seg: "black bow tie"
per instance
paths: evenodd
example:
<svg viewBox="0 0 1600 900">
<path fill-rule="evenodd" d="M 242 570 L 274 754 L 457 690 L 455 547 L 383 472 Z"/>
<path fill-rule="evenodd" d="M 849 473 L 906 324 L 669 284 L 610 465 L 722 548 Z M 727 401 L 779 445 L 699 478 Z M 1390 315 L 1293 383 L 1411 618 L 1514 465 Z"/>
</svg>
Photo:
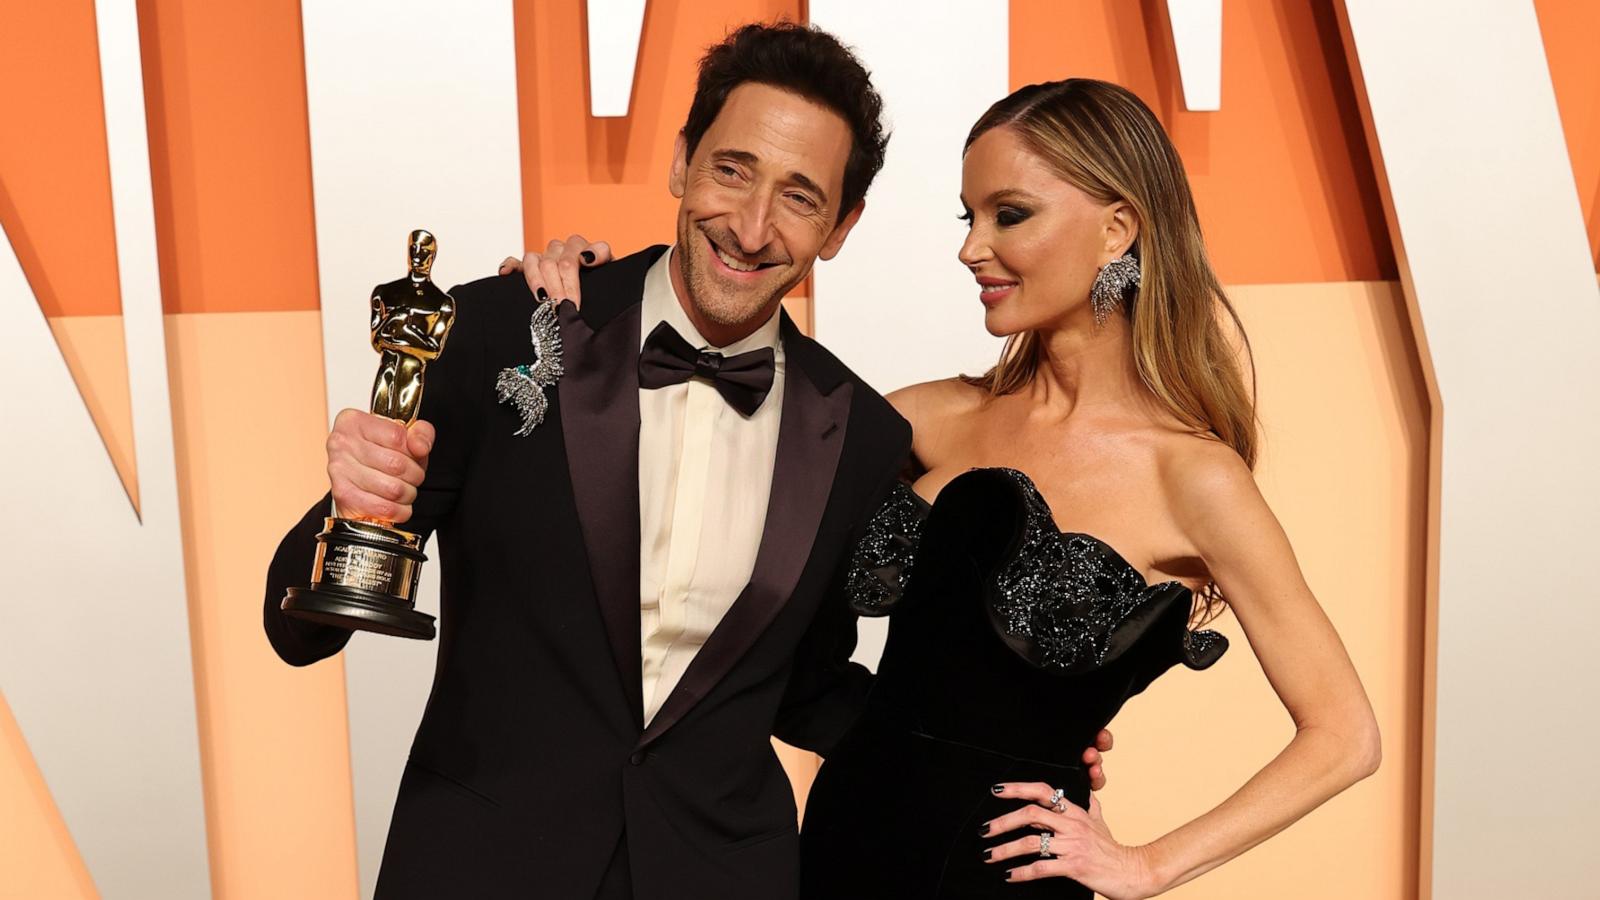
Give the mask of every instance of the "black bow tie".
<svg viewBox="0 0 1600 900">
<path fill-rule="evenodd" d="M 771 388 L 775 369 L 773 348 L 767 347 L 727 357 L 715 352 L 697 350 L 664 320 L 647 336 L 640 354 L 639 375 L 641 386 L 649 390 L 683 383 L 696 376 L 707 379 L 731 406 L 747 418 L 761 406 Z"/>
</svg>

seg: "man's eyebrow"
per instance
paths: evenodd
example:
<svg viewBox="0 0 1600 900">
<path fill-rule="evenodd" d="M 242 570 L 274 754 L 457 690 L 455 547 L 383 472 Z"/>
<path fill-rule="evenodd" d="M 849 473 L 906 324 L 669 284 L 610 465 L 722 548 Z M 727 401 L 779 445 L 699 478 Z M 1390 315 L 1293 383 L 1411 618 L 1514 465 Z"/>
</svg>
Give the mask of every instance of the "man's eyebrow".
<svg viewBox="0 0 1600 900">
<path fill-rule="evenodd" d="M 715 150 L 711 155 L 715 157 L 728 159 L 749 166 L 755 166 L 759 161 L 759 157 L 752 152 L 728 148 Z"/>
<path fill-rule="evenodd" d="M 814 180 L 799 172 L 790 172 L 789 179 L 802 188 L 811 192 L 817 196 L 819 206 L 827 206 L 828 198 L 826 192 Z"/>
<path fill-rule="evenodd" d="M 713 151 L 712 158 L 722 158 L 748 166 L 754 167 L 759 163 L 760 159 L 757 155 L 749 151 L 728 148 L 724 148 Z M 802 173 L 796 171 L 788 173 L 788 179 L 800 187 L 815 194 L 818 199 L 819 205 L 826 206 L 828 201 L 827 193 L 816 181 Z"/>
</svg>

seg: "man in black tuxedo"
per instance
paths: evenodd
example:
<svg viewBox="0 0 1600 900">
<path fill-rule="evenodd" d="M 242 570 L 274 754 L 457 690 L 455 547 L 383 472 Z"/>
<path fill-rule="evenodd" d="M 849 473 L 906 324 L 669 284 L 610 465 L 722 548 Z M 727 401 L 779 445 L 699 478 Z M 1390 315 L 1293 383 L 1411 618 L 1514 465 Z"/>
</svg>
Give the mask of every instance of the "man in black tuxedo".
<svg viewBox="0 0 1600 900">
<path fill-rule="evenodd" d="M 781 313 L 781 297 L 844 243 L 884 156 L 881 104 L 859 62 L 830 35 L 800 26 L 746 26 L 707 54 L 670 177 L 680 204 L 674 248 L 656 247 L 584 273 L 582 307 L 559 306 L 564 369 L 542 422 L 522 437 L 519 411 L 496 400 L 498 373 L 534 362 L 528 323 L 538 301 L 516 274 L 454 287 L 458 315 L 447 350 L 428 370 L 420 421 L 410 429 L 357 410 L 343 410 L 329 439 L 331 495 L 341 515 L 388 517 L 425 536 L 437 531 L 442 591 L 437 675 L 399 790 L 377 889 L 378 897 L 783 898 L 797 894 L 796 820 L 791 787 L 769 744 L 769 735 L 824 754 L 852 720 L 867 674 L 848 663 L 855 630 L 836 585 L 855 533 L 893 483 L 909 451 L 910 429 L 882 398 Z M 323 498 L 283 540 L 269 570 L 264 625 L 276 652 L 290 664 L 306 665 L 339 652 L 351 633 L 283 616 L 284 589 L 303 581 L 330 498 Z"/>
</svg>

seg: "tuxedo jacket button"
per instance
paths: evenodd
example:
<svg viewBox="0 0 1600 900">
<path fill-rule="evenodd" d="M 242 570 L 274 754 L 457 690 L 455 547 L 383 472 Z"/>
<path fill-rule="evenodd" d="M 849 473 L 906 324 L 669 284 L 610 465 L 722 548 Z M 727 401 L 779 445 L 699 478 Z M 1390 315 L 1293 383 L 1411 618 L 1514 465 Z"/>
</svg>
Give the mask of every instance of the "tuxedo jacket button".
<svg viewBox="0 0 1600 900">
<path fill-rule="evenodd" d="M 629 758 L 630 765 L 639 766 L 643 764 L 645 760 L 645 753 L 641 752 L 634 752 Z"/>
</svg>

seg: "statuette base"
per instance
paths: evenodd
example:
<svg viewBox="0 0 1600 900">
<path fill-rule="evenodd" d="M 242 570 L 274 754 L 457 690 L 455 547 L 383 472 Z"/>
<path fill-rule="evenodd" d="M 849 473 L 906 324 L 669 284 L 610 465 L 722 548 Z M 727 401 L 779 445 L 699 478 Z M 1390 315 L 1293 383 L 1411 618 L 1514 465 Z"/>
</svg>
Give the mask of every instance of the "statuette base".
<svg viewBox="0 0 1600 900">
<path fill-rule="evenodd" d="M 289 616 L 322 624 L 422 640 L 435 638 L 434 617 L 414 609 L 415 594 L 424 557 L 418 536 L 378 522 L 328 518 L 323 532 L 317 536 L 318 547 L 310 586 L 289 589 L 280 607 Z"/>
</svg>

